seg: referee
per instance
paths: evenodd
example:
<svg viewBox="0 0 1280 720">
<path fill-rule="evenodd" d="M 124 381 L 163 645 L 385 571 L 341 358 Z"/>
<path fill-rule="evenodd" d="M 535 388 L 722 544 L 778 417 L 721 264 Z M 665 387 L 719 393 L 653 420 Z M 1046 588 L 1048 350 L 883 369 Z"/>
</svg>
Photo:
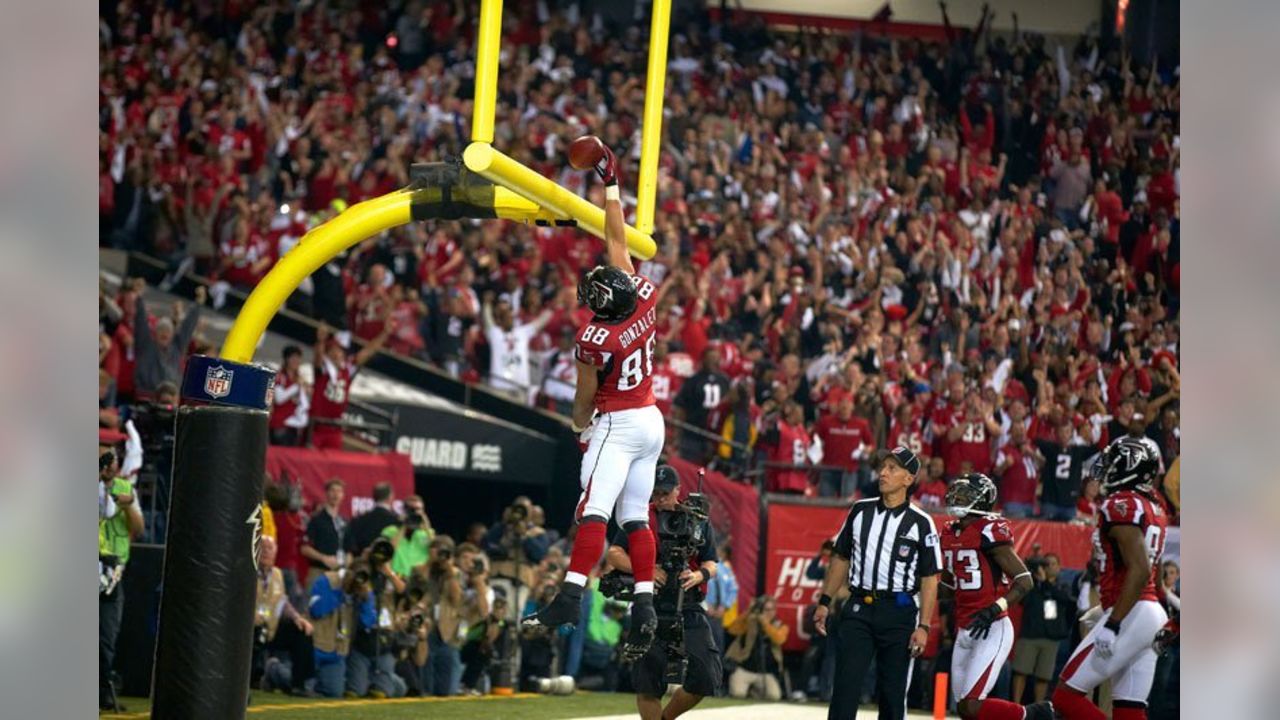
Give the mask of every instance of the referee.
<svg viewBox="0 0 1280 720">
<path fill-rule="evenodd" d="M 938 531 L 929 515 L 909 503 L 908 496 L 921 462 L 910 450 L 899 446 L 885 457 L 879 469 L 880 497 L 855 501 L 836 540 L 834 552 L 826 574 L 814 621 L 817 632 L 826 636 L 829 607 L 842 582 L 849 586 L 851 595 L 833 626 L 836 632 L 836 681 L 827 720 L 855 719 L 865 675 L 873 657 L 877 659 L 877 683 L 880 720 L 902 720 L 906 714 L 906 697 L 914 657 L 921 655 L 931 627 L 919 618 L 931 619 L 936 602 L 941 559 Z"/>
</svg>

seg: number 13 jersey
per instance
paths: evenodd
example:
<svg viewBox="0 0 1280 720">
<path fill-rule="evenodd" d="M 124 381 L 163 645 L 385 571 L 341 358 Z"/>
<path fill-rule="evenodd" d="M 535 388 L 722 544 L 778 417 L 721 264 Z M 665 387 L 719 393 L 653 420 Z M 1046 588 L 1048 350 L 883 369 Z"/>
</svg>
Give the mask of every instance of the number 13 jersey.
<svg viewBox="0 0 1280 720">
<path fill-rule="evenodd" d="M 637 304 L 630 317 L 614 323 L 607 323 L 594 319 L 586 324 L 578 333 L 575 350 L 576 359 L 597 369 L 599 382 L 594 401 L 598 412 L 607 413 L 656 405 L 652 384 L 656 335 L 656 286 L 642 275 L 632 275 L 637 291 Z"/>
<path fill-rule="evenodd" d="M 967 628 L 973 615 L 993 603 L 1008 590 L 1008 581 L 999 565 L 992 560 L 989 551 L 996 546 L 1013 542 L 1012 530 L 1003 517 L 979 517 L 963 527 L 959 519 L 948 522 L 941 534 L 944 567 L 952 574 L 955 587 L 956 628 Z"/>
</svg>

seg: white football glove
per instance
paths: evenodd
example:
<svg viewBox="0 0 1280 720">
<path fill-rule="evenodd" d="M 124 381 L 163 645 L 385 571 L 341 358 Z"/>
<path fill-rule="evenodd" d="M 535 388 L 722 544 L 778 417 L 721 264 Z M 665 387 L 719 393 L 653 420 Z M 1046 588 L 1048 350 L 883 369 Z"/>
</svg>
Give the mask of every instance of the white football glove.
<svg viewBox="0 0 1280 720">
<path fill-rule="evenodd" d="M 1108 660 L 1112 657 L 1117 638 L 1117 633 L 1111 621 L 1097 628 L 1094 638 L 1094 647 L 1099 657 L 1104 660 Z"/>
</svg>

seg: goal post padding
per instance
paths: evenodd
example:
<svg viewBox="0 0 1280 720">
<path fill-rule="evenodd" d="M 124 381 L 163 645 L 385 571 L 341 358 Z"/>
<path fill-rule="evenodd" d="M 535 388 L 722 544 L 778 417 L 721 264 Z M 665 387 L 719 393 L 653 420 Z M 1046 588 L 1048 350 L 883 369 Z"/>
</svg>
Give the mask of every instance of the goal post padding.
<svg viewBox="0 0 1280 720">
<path fill-rule="evenodd" d="M 152 718 L 167 720 L 233 720 L 244 717 L 248 699 L 256 608 L 257 552 L 261 536 L 261 508 L 268 434 L 269 400 L 274 372 L 266 368 L 197 355 L 188 360 L 176 422 L 172 488 L 164 562 L 152 697 Z"/>
</svg>

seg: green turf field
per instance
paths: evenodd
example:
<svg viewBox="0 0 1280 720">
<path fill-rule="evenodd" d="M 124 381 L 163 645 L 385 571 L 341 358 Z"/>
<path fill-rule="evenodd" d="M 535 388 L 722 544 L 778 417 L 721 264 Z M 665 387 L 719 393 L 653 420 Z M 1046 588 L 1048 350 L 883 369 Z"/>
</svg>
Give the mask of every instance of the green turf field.
<svg viewBox="0 0 1280 720">
<path fill-rule="evenodd" d="M 394 700 L 365 700 L 296 699 L 279 694 L 254 691 L 248 713 L 250 717 L 275 718 L 282 720 L 315 720 L 344 719 L 373 720 L 414 719 L 447 720 L 481 718 L 497 720 L 554 720 L 635 713 L 634 695 L 578 692 L 571 696 L 520 695 L 515 697 L 495 697 L 409 698 Z M 148 717 L 149 701 L 144 698 L 121 698 L 127 710 L 124 714 L 104 714 L 99 717 L 137 720 Z M 747 701 L 711 698 L 700 704 L 699 709 L 751 704 Z"/>
</svg>

